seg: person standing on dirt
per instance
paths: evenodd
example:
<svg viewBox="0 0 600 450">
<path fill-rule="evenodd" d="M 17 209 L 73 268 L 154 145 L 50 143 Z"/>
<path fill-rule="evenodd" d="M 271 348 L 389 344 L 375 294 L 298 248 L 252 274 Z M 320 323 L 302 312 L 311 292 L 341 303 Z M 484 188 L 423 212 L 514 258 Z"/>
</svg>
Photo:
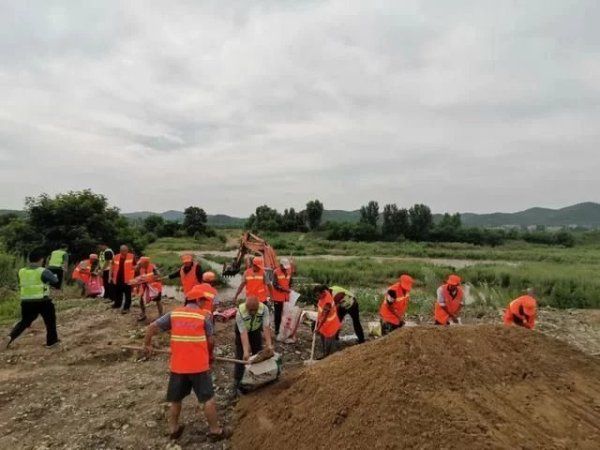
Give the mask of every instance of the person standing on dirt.
<svg viewBox="0 0 600 450">
<path fill-rule="evenodd" d="M 160 273 L 155 265 L 151 263 L 150 257 L 140 257 L 135 269 L 135 277 L 131 284 L 138 286 L 139 301 L 141 313 L 138 319 L 141 322 L 146 320 L 146 302 L 156 302 L 159 317 L 163 316 L 162 295 L 162 283 L 158 281 L 160 277 Z"/>
<path fill-rule="evenodd" d="M 81 296 L 85 298 L 87 294 L 86 287 L 93 277 L 98 276 L 99 267 L 98 256 L 97 254 L 90 254 L 88 259 L 82 261 L 78 263 L 73 271 L 72 278 L 79 286 L 81 290 Z"/>
<path fill-rule="evenodd" d="M 533 290 L 529 289 L 526 294 L 510 302 L 506 310 L 504 317 L 504 325 L 509 326 L 514 325 L 519 326 L 533 330 L 535 325 L 535 321 L 537 313 L 537 302 L 534 296 Z"/>
<path fill-rule="evenodd" d="M 279 336 L 280 327 L 282 318 L 283 306 L 285 302 L 289 301 L 291 290 L 293 270 L 293 266 L 288 259 L 284 258 L 280 260 L 280 264 L 274 271 L 273 297 L 274 307 L 275 336 Z"/>
<path fill-rule="evenodd" d="M 323 358 L 328 356 L 335 351 L 336 342 L 336 338 L 341 328 L 341 323 L 338 316 L 335 302 L 330 289 L 324 285 L 320 285 L 314 289 L 318 299 L 318 313 L 315 331 L 320 335 L 323 351 Z"/>
<path fill-rule="evenodd" d="M 413 278 L 406 274 L 400 276 L 399 281 L 388 288 L 379 310 L 382 335 L 385 335 L 404 326 L 405 322 L 404 317 L 410 301 L 410 293 L 414 282 Z"/>
<path fill-rule="evenodd" d="M 463 301 L 464 293 L 461 285 L 461 278 L 456 275 L 450 275 L 446 283 L 438 288 L 437 293 L 437 301 L 435 302 L 434 315 L 436 325 L 441 325 L 445 326 L 450 324 L 451 322 L 456 324 L 460 323 L 459 317 L 461 310 L 464 305 Z"/>
<path fill-rule="evenodd" d="M 101 243 L 98 247 L 99 247 L 99 265 L 102 272 L 102 280 L 104 288 L 103 299 L 113 299 L 113 292 L 112 294 L 113 286 L 112 281 L 110 275 L 110 270 L 114 256 L 113 250 L 108 247 L 105 243 Z"/>
<path fill-rule="evenodd" d="M 182 402 L 193 390 L 199 402 L 204 405 L 204 410 L 209 427 L 208 438 L 214 442 L 231 436 L 231 431 L 221 427 L 219 423 L 212 379 L 211 366 L 213 358 L 213 323 L 198 305 L 198 301 L 204 297 L 204 291 L 200 286 L 196 286 L 187 293 L 184 306 L 177 308 L 156 320 L 147 329 L 144 344 L 147 355 L 153 353 L 152 338 L 161 331 L 165 332 L 170 331 L 171 354 L 170 363 L 170 377 L 167 392 L 167 401 L 171 403 L 168 422 L 171 439 L 178 439 L 183 434 L 184 426 L 179 424 L 179 419 L 182 407 Z"/>
<path fill-rule="evenodd" d="M 361 344 L 365 342 L 364 330 L 360 321 L 360 311 L 358 302 L 355 295 L 350 291 L 339 286 L 332 286 L 331 291 L 337 310 L 337 314 L 341 324 L 343 323 L 345 316 L 350 315 L 353 323 L 353 327 L 358 340 L 358 343 Z"/>
<path fill-rule="evenodd" d="M 182 266 L 176 271 L 168 275 L 168 279 L 175 279 L 180 278 L 182 288 L 184 295 L 194 287 L 194 286 L 202 284 L 202 279 L 203 271 L 201 265 L 194 260 L 194 256 L 191 254 L 186 254 L 181 256 Z"/>
<path fill-rule="evenodd" d="M 29 327 L 38 316 L 42 316 L 46 329 L 46 348 L 52 348 L 60 342 L 57 335 L 55 307 L 50 297 L 50 285 L 56 286 L 59 281 L 58 277 L 48 269 L 43 268 L 44 254 L 41 250 L 35 250 L 30 253 L 28 266 L 20 269 L 18 274 L 21 305 L 21 319 L 14 327 L 7 338 L 6 348 Z"/>
<path fill-rule="evenodd" d="M 205 309 L 211 313 L 211 316 L 219 302 L 217 289 L 213 286 L 217 283 L 217 277 L 215 273 L 211 271 L 203 272 L 202 279 L 202 283 L 200 286 L 204 289 L 205 293 L 205 299 L 204 303 L 200 305 L 202 309 Z"/>
<path fill-rule="evenodd" d="M 253 354 L 256 354 L 263 350 L 263 338 L 268 352 L 273 351 L 273 347 L 271 338 L 270 319 L 269 311 L 265 304 L 260 302 L 258 298 L 249 296 L 244 303 L 240 304 L 237 311 L 234 325 L 235 329 L 235 337 L 236 359 L 248 361 Z M 240 364 L 236 364 L 234 368 L 234 389 L 236 393 L 243 392 L 240 385 L 244 374 L 244 365 Z"/>
<path fill-rule="evenodd" d="M 47 268 L 58 277 L 59 280 L 57 284 L 55 285 L 56 289 L 62 289 L 64 277 L 68 270 L 68 253 L 67 251 L 68 247 L 66 244 L 62 244 L 58 250 L 52 251 L 47 264 Z"/>
<path fill-rule="evenodd" d="M 242 281 L 234 297 L 234 303 L 236 303 L 239 296 L 244 288 L 246 292 L 246 298 L 253 297 L 257 298 L 262 303 L 268 302 L 272 286 L 267 284 L 265 276 L 264 261 L 262 257 L 257 256 L 252 259 L 252 266 L 244 272 Z"/>
<path fill-rule="evenodd" d="M 132 299 L 132 287 L 129 283 L 135 277 L 135 258 L 134 254 L 130 252 L 127 245 L 121 245 L 119 254 L 114 257 L 111 266 L 111 270 L 110 277 L 113 283 L 113 293 L 114 295 L 112 309 L 119 309 L 123 306 L 122 314 L 127 314 L 130 310 Z M 125 298 L 124 304 L 122 299 Z"/>
</svg>

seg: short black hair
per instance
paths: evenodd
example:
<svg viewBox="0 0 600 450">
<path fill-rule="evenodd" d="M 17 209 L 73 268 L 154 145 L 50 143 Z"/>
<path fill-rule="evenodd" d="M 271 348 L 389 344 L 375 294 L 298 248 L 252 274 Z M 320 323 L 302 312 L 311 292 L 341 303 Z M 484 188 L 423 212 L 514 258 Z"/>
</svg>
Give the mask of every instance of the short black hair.
<svg viewBox="0 0 600 450">
<path fill-rule="evenodd" d="M 29 253 L 29 257 L 28 258 L 29 262 L 34 263 L 39 261 L 45 257 L 45 253 L 42 249 L 38 248 L 36 248 Z"/>
<path fill-rule="evenodd" d="M 325 291 L 330 290 L 328 286 L 324 284 L 321 284 L 314 287 L 314 293 L 318 295 Z"/>
</svg>

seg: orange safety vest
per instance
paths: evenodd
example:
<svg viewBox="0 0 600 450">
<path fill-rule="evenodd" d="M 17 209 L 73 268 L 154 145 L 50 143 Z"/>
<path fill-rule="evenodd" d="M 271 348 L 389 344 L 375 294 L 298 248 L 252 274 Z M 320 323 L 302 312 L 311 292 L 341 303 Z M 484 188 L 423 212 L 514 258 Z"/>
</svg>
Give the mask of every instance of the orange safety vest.
<svg viewBox="0 0 600 450">
<path fill-rule="evenodd" d="M 516 317 L 521 320 L 522 326 L 529 329 L 533 329 L 535 324 L 535 316 L 529 316 L 527 320 L 524 315 L 521 314 L 521 307 L 528 296 L 522 296 L 510 302 L 510 303 L 505 313 L 504 318 L 504 324 L 508 326 L 513 324 L 515 322 L 514 318 Z"/>
<path fill-rule="evenodd" d="M 458 286 L 457 290 L 457 294 L 455 298 L 451 296 L 448 290 L 448 285 L 444 283 L 443 288 L 443 292 L 445 303 L 446 308 L 451 314 L 456 315 L 460 310 L 463 297 L 464 293 L 462 287 Z M 435 304 L 434 315 L 435 321 L 443 325 L 447 325 L 450 319 L 450 317 L 442 308 L 436 298 Z"/>
<path fill-rule="evenodd" d="M 79 280 L 84 283 L 88 283 L 91 278 L 91 268 L 92 266 L 90 258 L 82 261 L 77 265 L 73 271 L 72 276 L 72 280 Z"/>
<path fill-rule="evenodd" d="M 318 324 L 320 327 L 318 332 L 326 338 L 333 338 L 341 328 L 341 323 L 337 314 L 337 309 L 332 295 L 326 290 L 319 299 L 318 304 Z M 330 311 L 325 318 L 324 314 L 325 305 L 331 305 Z"/>
<path fill-rule="evenodd" d="M 212 314 L 214 310 L 214 301 L 217 295 L 217 290 L 211 285 L 207 283 L 202 283 L 201 285 L 205 292 L 206 299 L 202 308 Z"/>
<path fill-rule="evenodd" d="M 194 262 L 192 266 L 190 271 L 186 273 L 183 265 L 180 269 L 180 276 L 182 287 L 184 294 L 190 290 L 197 285 L 202 284 L 202 281 L 197 279 L 196 274 L 197 266 L 198 264 Z"/>
<path fill-rule="evenodd" d="M 244 278 L 246 283 L 245 287 L 246 291 L 246 298 L 251 297 L 255 297 L 261 302 L 265 302 L 268 297 L 268 290 L 264 280 L 265 271 L 262 268 L 259 272 L 255 272 L 251 267 L 244 272 Z"/>
<path fill-rule="evenodd" d="M 146 268 L 140 267 L 139 270 L 140 276 L 147 275 L 146 280 L 151 287 L 159 292 L 163 292 L 162 291 L 163 284 L 159 281 L 154 281 L 154 271 L 156 267 L 154 264 L 150 263 Z"/>
<path fill-rule="evenodd" d="M 172 373 L 181 374 L 193 374 L 208 371 L 210 367 L 209 360 L 209 351 L 207 339 L 205 331 L 205 314 L 200 310 L 196 308 L 184 307 L 174 309 L 171 313 L 171 337 L 170 341 L 171 351 L 170 369 Z"/>
<path fill-rule="evenodd" d="M 274 276 L 279 286 L 289 290 L 291 285 L 292 273 L 290 269 L 285 271 L 279 267 L 274 270 Z M 289 292 L 279 291 L 274 286 L 273 291 L 273 301 L 278 302 L 285 302 L 289 300 Z"/>
<path fill-rule="evenodd" d="M 128 253 L 125 258 L 124 275 L 124 283 L 126 284 L 133 279 L 135 275 L 135 271 L 134 262 L 135 258 L 132 253 Z M 112 273 L 113 283 L 117 284 L 118 275 L 121 262 L 122 258 L 122 254 L 118 254 L 113 258 L 112 263 Z"/>
<path fill-rule="evenodd" d="M 399 317 L 403 318 L 408 307 L 410 298 L 409 294 L 404 291 L 400 285 L 400 283 L 396 283 L 388 288 L 388 291 L 392 291 L 396 292 L 396 298 L 393 304 L 389 304 L 387 301 L 387 293 L 384 298 L 379 311 L 381 319 L 385 322 L 395 325 L 400 325 L 401 319 L 400 319 L 390 311 L 390 306 Z"/>
</svg>

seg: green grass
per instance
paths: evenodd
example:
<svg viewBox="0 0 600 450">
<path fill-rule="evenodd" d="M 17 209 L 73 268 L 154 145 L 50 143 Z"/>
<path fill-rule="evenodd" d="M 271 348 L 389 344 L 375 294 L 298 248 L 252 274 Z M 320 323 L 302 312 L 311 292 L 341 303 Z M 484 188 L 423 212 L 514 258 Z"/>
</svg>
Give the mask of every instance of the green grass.
<svg viewBox="0 0 600 450">
<path fill-rule="evenodd" d="M 596 276 L 597 268 L 590 265 L 569 265 L 554 263 L 526 263 L 516 266 L 511 266 L 504 264 L 480 264 L 456 270 L 449 266 L 438 266 L 422 262 L 408 261 L 379 261 L 367 258 L 356 258 L 342 261 L 329 261 L 321 259 L 305 259 L 298 263 L 298 282 L 301 289 L 306 286 L 304 293 L 307 298 L 311 298 L 309 287 L 315 283 L 336 284 L 355 290 L 360 300 L 362 292 L 364 307 L 372 311 L 378 301 L 370 300 L 372 294 L 369 289 L 375 290 L 379 293 L 396 280 L 401 273 L 408 273 L 416 280 L 413 298 L 429 304 L 433 301 L 437 287 L 443 282 L 450 273 L 456 272 L 468 283 L 473 286 L 472 294 L 477 304 L 487 306 L 502 306 L 528 288 L 533 287 L 536 291 L 542 305 L 564 308 L 600 308 L 600 279 Z"/>
<path fill-rule="evenodd" d="M 193 238 L 162 238 L 149 245 L 145 250 L 145 254 L 154 254 L 160 252 L 169 252 L 189 250 L 193 251 L 220 250 L 226 250 L 226 238 L 224 234 L 219 234 L 214 237 L 202 237 L 197 240 Z"/>
</svg>

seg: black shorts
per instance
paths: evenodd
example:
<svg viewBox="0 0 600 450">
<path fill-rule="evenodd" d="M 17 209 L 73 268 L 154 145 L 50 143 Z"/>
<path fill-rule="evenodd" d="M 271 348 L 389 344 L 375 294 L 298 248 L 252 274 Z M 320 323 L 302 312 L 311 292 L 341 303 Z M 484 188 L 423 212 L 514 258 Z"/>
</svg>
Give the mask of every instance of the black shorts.
<svg viewBox="0 0 600 450">
<path fill-rule="evenodd" d="M 171 373 L 168 386 L 167 395 L 167 402 L 179 402 L 189 395 L 193 389 L 200 403 L 205 403 L 214 397 L 214 392 L 212 380 L 212 375 L 210 371 L 191 374 L 181 374 Z"/>
</svg>

